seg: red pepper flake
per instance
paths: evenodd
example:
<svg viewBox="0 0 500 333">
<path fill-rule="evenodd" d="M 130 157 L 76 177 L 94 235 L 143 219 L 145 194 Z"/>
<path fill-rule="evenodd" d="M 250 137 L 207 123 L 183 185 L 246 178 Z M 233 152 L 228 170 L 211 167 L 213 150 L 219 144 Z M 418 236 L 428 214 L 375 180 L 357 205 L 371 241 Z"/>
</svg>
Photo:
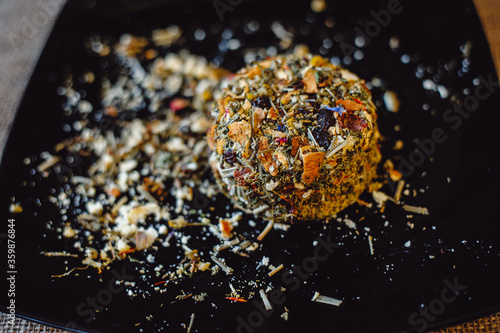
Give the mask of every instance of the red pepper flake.
<svg viewBox="0 0 500 333">
<path fill-rule="evenodd" d="M 246 302 L 248 301 L 242 298 L 228 297 L 225 298 L 228 299 L 232 301 L 241 302 Z"/>
<path fill-rule="evenodd" d="M 169 107 L 173 112 L 176 112 L 185 108 L 188 106 L 189 106 L 189 101 L 186 100 L 181 98 L 176 98 L 170 102 Z"/>
<path fill-rule="evenodd" d="M 290 199 L 288 199 L 282 196 L 279 197 L 290 205 L 289 211 L 290 213 L 294 213 L 295 211 L 295 207 L 293 201 Z"/>
<path fill-rule="evenodd" d="M 240 170 L 236 170 L 234 173 L 234 177 L 239 186 L 245 186 L 249 177 L 249 176 L 246 175 L 250 175 L 253 173 L 252 169 L 248 167 L 245 167 Z M 255 186 L 253 183 L 254 189 L 255 191 Z"/>
<path fill-rule="evenodd" d="M 109 106 L 104 109 L 105 114 L 106 114 L 111 117 L 116 117 L 118 113 L 118 111 L 116 107 L 114 106 Z"/>
<path fill-rule="evenodd" d="M 360 132 L 364 130 L 367 126 L 367 122 L 362 118 L 358 116 L 351 113 L 344 113 L 342 117 L 342 122 L 344 127 L 346 127 L 351 130 L 358 132 Z"/>
<path fill-rule="evenodd" d="M 154 286 L 166 283 L 166 281 L 161 281 L 153 284 L 156 285 Z"/>
<path fill-rule="evenodd" d="M 110 189 L 107 193 L 115 197 L 116 198 L 121 195 L 121 191 L 118 188 L 114 187 Z"/>
<path fill-rule="evenodd" d="M 136 249 L 134 248 L 132 248 L 128 250 L 124 250 L 120 252 L 119 251 L 119 255 L 131 253 L 135 252 Z"/>
<path fill-rule="evenodd" d="M 287 142 L 287 138 L 276 138 L 275 140 L 276 144 L 280 144 L 280 145 Z"/>
<path fill-rule="evenodd" d="M 233 231 L 233 225 L 228 221 L 220 218 L 219 223 L 223 239 L 224 238 L 230 238 L 231 234 L 232 229 Z"/>
</svg>

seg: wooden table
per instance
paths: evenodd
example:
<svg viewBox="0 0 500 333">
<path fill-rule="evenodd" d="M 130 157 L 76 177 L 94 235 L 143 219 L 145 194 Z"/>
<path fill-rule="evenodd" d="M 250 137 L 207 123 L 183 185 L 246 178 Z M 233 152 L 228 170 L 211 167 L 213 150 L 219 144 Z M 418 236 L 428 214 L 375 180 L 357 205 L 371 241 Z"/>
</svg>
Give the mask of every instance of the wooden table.
<svg viewBox="0 0 500 333">
<path fill-rule="evenodd" d="M 496 0 L 474 0 L 476 7 L 477 11 L 479 15 L 488 40 L 493 58 L 496 66 L 497 74 L 500 73 L 500 1 Z"/>
<path fill-rule="evenodd" d="M 14 113 L 34 67 L 59 11 L 66 0 L 33 1 L 29 0 L 1 0 L 0 5 L 0 141 L 0 160 L 5 142 L 14 117 Z M 500 0 L 473 0 L 481 20 L 490 45 L 497 72 L 500 73 Z M 469 333 L 474 332 L 489 333 L 500 332 L 500 312 L 486 317 L 442 330 L 440 332 L 452 333 L 465 332 Z M 22 331 L 31 333 L 42 332 L 58 333 L 62 331 L 18 319 L 18 328 L 7 327 L 4 314 L 0 314 L 0 333 Z"/>
</svg>

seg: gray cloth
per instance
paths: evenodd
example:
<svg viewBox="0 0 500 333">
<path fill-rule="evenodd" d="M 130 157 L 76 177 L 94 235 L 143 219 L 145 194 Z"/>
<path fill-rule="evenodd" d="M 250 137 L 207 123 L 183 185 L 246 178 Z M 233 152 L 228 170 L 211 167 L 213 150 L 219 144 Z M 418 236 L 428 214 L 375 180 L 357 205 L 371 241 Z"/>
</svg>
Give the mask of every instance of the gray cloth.
<svg viewBox="0 0 500 333">
<path fill-rule="evenodd" d="M 42 49 L 48 37 L 59 12 L 66 0 L 0 0 L 0 7 L 0 161 L 3 154 L 6 139 L 14 118 L 15 112 Z"/>
<path fill-rule="evenodd" d="M 29 79 L 60 10 L 66 0 L 0 0 L 0 162 L 2 157 L 4 146 L 15 115 L 16 110 Z M 14 325 L 10 324 L 6 314 L 0 312 L 0 333 L 6 332 L 46 332 L 61 333 L 62 331 L 17 318 Z"/>
</svg>

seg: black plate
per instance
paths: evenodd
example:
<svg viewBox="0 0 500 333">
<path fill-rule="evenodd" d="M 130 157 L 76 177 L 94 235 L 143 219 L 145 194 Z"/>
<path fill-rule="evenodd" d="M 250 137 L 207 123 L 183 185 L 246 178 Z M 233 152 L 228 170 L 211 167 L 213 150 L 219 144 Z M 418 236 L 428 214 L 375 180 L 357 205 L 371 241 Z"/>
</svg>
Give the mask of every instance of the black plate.
<svg viewBox="0 0 500 333">
<path fill-rule="evenodd" d="M 192 1 L 127 1 L 118 6 L 116 2 L 70 1 L 61 14 L 27 89 L 6 147 L 0 171 L 2 224 L 14 217 L 16 228 L 16 310 L 19 315 L 53 325 L 92 332 L 184 331 L 180 323 L 188 324 L 191 313 L 197 313 L 192 332 L 283 332 L 287 331 L 378 332 L 424 331 L 491 313 L 500 307 L 500 250 L 497 206 L 500 196 L 498 133 L 500 129 L 499 90 L 497 79 L 487 44 L 471 1 L 345 1 L 328 5 L 327 12 L 312 14 L 308 1 L 232 1 L 220 18 L 212 2 Z M 281 302 L 275 302 L 275 309 L 263 316 L 253 302 L 233 304 L 223 298 L 229 291 L 226 276 L 200 277 L 169 288 L 166 294 L 156 293 L 134 264 L 122 262 L 100 276 L 92 272 L 55 280 L 51 276 L 79 263 L 40 256 L 39 252 L 71 249 L 71 244 L 59 239 L 44 227 L 49 220 L 58 226 L 62 216 L 47 199 L 52 187 L 62 186 L 56 177 L 45 181 L 33 170 L 39 152 L 52 149 L 55 143 L 72 135 L 62 130 L 69 120 L 63 114 L 56 90 L 69 67 L 76 73 L 105 66 L 84 50 L 84 39 L 94 32 L 116 38 L 123 32 L 145 34 L 154 28 L 178 23 L 190 37 L 198 27 L 207 30 L 207 37 L 202 43 L 187 38 L 186 47 L 234 71 L 244 63 L 241 49 L 222 52 L 218 49 L 222 31 L 229 27 L 246 48 L 278 46 L 279 41 L 270 30 L 270 23 L 277 20 L 296 33 L 295 42 L 308 44 L 312 51 L 341 60 L 343 65 L 368 80 L 374 77 L 382 79 L 383 87 L 373 89 L 374 98 L 380 109 L 379 123 L 384 137 L 382 148 L 384 158 L 401 157 L 395 166 L 401 166 L 406 181 L 419 195 L 403 198 L 407 204 L 428 207 L 430 215 L 411 214 L 389 202 L 384 213 L 354 205 L 342 213 L 357 222 L 359 235 L 344 225 L 315 223 L 293 225 L 287 233 L 273 232 L 264 239 L 263 246 L 251 261 L 234 264 L 238 274 L 246 279 L 264 278 L 268 270 L 256 269 L 251 263 L 265 254 L 276 264 L 282 262 L 287 267 L 311 267 L 311 274 L 286 276 L 281 272 L 272 279 L 274 288 L 287 287 Z M 117 275 L 142 283 L 145 296 L 132 299 L 112 284 Z M 318 238 L 340 245 L 317 266 L 308 258 L 315 254 L 314 241 Z M 395 91 L 402 101 L 399 113 L 388 113 L 380 99 L 385 88 Z M 170 304 L 180 289 L 210 294 L 206 301 L 197 303 L 190 300 Z M 315 291 L 344 300 L 338 308 L 309 301 Z M 12 195 L 23 205 L 23 214 L 9 214 L 8 209 Z M 251 20 L 259 22 L 259 30 L 248 35 L 242 26 Z M 357 28 L 366 34 L 364 45 L 354 43 Z M 404 148 L 398 152 L 391 150 L 396 140 L 404 140 Z M 88 89 L 88 100 L 98 101 L 98 91 Z M 280 318 L 285 306 L 291 311 L 288 322 Z M 462 113 L 451 114 L 448 110 L 463 103 Z M 157 260 L 168 262 L 168 251 L 157 254 Z M 391 37 L 399 37 L 399 46 L 390 48 Z M 373 237 L 374 255 L 370 253 L 368 235 Z M 93 297 L 99 300 L 95 307 L 99 312 L 91 311 Z M 218 210 L 225 211 L 226 201 L 219 201 Z M 24 157 L 30 157 L 33 163 L 25 166 Z M 410 161 L 416 167 L 410 170 L 404 161 Z M 8 302 L 2 297 L 3 312 Z M 383 189 L 392 195 L 390 185 Z"/>
</svg>

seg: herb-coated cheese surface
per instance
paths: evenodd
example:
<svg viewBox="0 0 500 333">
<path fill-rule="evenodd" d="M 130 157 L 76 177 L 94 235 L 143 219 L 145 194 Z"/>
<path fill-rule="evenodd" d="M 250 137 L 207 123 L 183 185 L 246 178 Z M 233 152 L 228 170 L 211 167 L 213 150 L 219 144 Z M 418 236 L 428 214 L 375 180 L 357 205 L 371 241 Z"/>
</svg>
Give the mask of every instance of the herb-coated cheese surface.
<svg viewBox="0 0 500 333">
<path fill-rule="evenodd" d="M 357 200 L 359 196 L 368 186 L 376 173 L 377 165 L 381 158 L 378 146 L 379 136 L 376 109 L 371 99 L 371 94 L 364 82 L 351 72 L 332 64 L 324 58 L 306 53 L 295 52 L 294 54 L 278 56 L 251 64 L 237 72 L 223 92 L 213 111 L 214 123 L 208 133 L 208 143 L 212 151 L 210 161 L 217 180 L 223 192 L 240 208 L 269 220 L 282 221 L 320 219 L 331 217 Z"/>
</svg>

